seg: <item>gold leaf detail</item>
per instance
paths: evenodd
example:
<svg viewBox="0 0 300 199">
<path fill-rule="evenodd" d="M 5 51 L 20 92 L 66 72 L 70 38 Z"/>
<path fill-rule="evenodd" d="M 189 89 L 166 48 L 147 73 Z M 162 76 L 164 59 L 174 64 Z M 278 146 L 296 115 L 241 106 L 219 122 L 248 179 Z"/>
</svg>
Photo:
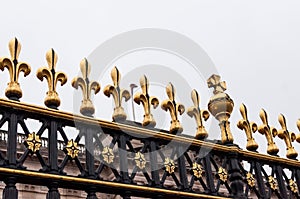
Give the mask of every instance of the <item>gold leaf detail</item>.
<svg viewBox="0 0 300 199">
<path fill-rule="evenodd" d="M 278 189 L 278 184 L 276 180 L 273 176 L 269 176 L 268 179 L 268 183 L 271 189 L 274 191 Z"/>
<path fill-rule="evenodd" d="M 296 182 L 294 180 L 290 179 L 289 182 L 289 187 L 292 193 L 293 191 L 294 194 L 298 192 L 298 188 Z"/>
<path fill-rule="evenodd" d="M 69 141 L 68 142 L 65 148 L 67 152 L 67 155 L 71 157 L 73 159 L 78 156 L 79 151 L 78 144 L 78 143 L 73 141 L 73 139 L 72 139 Z"/>
<path fill-rule="evenodd" d="M 101 154 L 103 158 L 104 161 L 108 164 L 109 164 L 113 163 L 114 159 L 114 154 L 112 149 L 107 146 L 105 147 L 104 147 L 102 152 Z"/>
<path fill-rule="evenodd" d="M 34 133 L 28 134 L 28 136 L 25 142 L 25 145 L 27 145 L 27 147 L 30 151 L 35 152 L 39 150 L 41 146 L 41 143 L 40 136 L 33 132 Z"/>
<path fill-rule="evenodd" d="M 202 176 L 203 170 L 200 164 L 196 163 L 193 163 L 193 167 L 192 168 L 193 174 L 196 178 L 200 179 Z"/>
<path fill-rule="evenodd" d="M 134 158 L 136 166 L 140 169 L 143 170 L 145 168 L 146 162 L 145 158 L 143 154 L 139 152 L 138 151 L 135 155 L 135 158 Z"/>
<path fill-rule="evenodd" d="M 171 158 L 166 158 L 164 162 L 165 169 L 169 175 L 175 172 L 175 165 L 174 160 L 170 159 Z"/>
<path fill-rule="evenodd" d="M 246 179 L 248 184 L 250 187 L 254 187 L 256 182 L 256 181 L 252 174 L 248 172 L 246 175 Z"/>
<path fill-rule="evenodd" d="M 228 174 L 226 170 L 224 168 L 220 167 L 219 166 L 218 173 L 217 174 L 221 182 L 224 183 L 226 182 L 228 178 Z"/>
</svg>

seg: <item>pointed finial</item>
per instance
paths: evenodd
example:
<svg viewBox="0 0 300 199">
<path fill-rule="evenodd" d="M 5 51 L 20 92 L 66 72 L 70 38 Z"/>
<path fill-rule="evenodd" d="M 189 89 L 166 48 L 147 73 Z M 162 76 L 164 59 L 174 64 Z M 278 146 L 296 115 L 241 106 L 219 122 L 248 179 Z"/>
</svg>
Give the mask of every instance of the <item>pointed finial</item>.
<svg viewBox="0 0 300 199">
<path fill-rule="evenodd" d="M 271 155 L 275 155 L 277 154 L 279 150 L 274 141 L 273 140 L 273 136 L 274 138 L 277 134 L 277 130 L 274 128 L 269 126 L 268 121 L 267 114 L 265 110 L 263 109 L 262 108 L 259 115 L 263 123 L 263 124 L 258 127 L 258 129 L 259 133 L 260 133 L 266 137 L 268 144 L 267 153 Z"/>
<path fill-rule="evenodd" d="M 253 137 L 253 132 L 254 134 L 257 130 L 257 126 L 256 123 L 252 122 L 249 122 L 247 114 L 247 109 L 245 105 L 243 104 L 241 104 L 240 107 L 240 112 L 242 116 L 243 119 L 239 120 L 238 124 L 237 125 L 238 128 L 245 131 L 247 138 L 247 147 L 246 145 L 247 150 L 252 151 L 256 151 L 257 147 L 258 149 L 258 145 L 256 142 Z"/>
<path fill-rule="evenodd" d="M 113 121 L 121 121 L 125 120 L 127 116 L 125 112 L 124 113 L 124 109 L 122 106 L 122 98 L 124 98 L 126 102 L 127 101 L 130 99 L 130 94 L 128 90 L 122 89 L 119 86 L 121 78 L 121 75 L 118 70 L 117 67 L 114 67 L 111 72 L 111 77 L 113 81 L 113 85 L 107 85 L 104 89 L 104 94 L 108 97 L 113 96 L 115 104 L 114 112 L 112 117 L 113 119 Z"/>
<path fill-rule="evenodd" d="M 178 118 L 178 112 L 181 116 L 184 113 L 185 109 L 184 105 L 175 102 L 175 89 L 171 82 L 166 87 L 166 92 L 167 94 L 169 99 L 164 100 L 161 105 L 161 108 L 166 111 L 169 111 L 172 121 L 171 119 L 170 133 L 175 134 L 180 133 L 184 130 L 183 129 Z"/>
<path fill-rule="evenodd" d="M 57 58 L 58 60 L 56 52 L 52 49 L 50 49 L 46 54 L 46 58 L 48 65 L 47 67 L 42 67 L 37 70 L 37 78 L 41 81 L 43 81 L 43 77 L 47 79 L 48 87 L 47 95 L 44 101 L 44 102 L 47 107 L 56 109 L 58 108 L 60 104 L 60 100 L 57 91 L 56 93 L 56 88 L 58 81 L 60 81 L 62 87 L 67 81 L 67 77 L 65 73 L 61 72 L 56 72 L 55 67 L 56 69 Z"/>
<path fill-rule="evenodd" d="M 93 89 L 95 94 L 97 94 L 100 90 L 100 85 L 98 82 L 89 80 L 89 76 L 91 68 L 91 67 L 86 58 L 84 58 L 80 63 L 80 67 L 82 75 L 82 77 L 75 77 L 72 81 L 72 86 L 76 89 L 78 89 L 78 87 L 81 87 L 83 95 L 83 98 L 80 109 L 80 113 L 87 116 L 91 116 L 94 114 L 95 110 L 93 103 L 91 99 L 91 93 Z"/>
<path fill-rule="evenodd" d="M 149 96 L 148 90 L 149 88 L 149 82 L 146 76 L 144 74 L 140 79 L 140 85 L 142 89 L 142 92 L 136 93 L 134 96 L 134 101 L 138 104 L 139 104 L 140 106 L 141 102 L 144 108 L 144 119 L 142 125 L 144 126 L 153 127 L 157 124 L 156 123 L 151 112 L 151 106 L 152 104 L 154 109 L 155 108 L 159 105 L 159 99 L 154 96 Z"/>
<path fill-rule="evenodd" d="M 214 96 L 211 97 L 208 106 L 208 108 L 211 114 L 219 121 L 219 125 L 221 130 L 221 140 L 223 144 L 232 144 L 233 142 L 233 137 L 230 128 L 230 122 L 228 121 L 232 112 L 234 106 L 234 102 L 233 101 L 228 94 L 224 93 L 226 89 L 226 84 L 224 81 L 220 83 L 220 76 L 215 74 L 213 74 L 207 81 L 208 87 L 210 88 L 214 88 Z"/>
<path fill-rule="evenodd" d="M 207 80 L 208 88 L 214 88 L 214 91 L 213 92 L 215 95 L 219 93 L 223 93 L 227 88 L 226 86 L 226 82 L 224 81 L 221 82 L 220 79 L 221 77 L 218 75 L 214 74 Z"/>
<path fill-rule="evenodd" d="M 187 113 L 190 117 L 194 117 L 197 124 L 197 130 L 195 138 L 198 139 L 205 139 L 208 135 L 208 134 L 203 124 L 203 118 L 205 122 L 209 117 L 209 112 L 205 110 L 201 110 L 199 106 L 200 104 L 200 97 L 195 89 L 193 89 L 191 93 L 191 98 L 194 104 L 193 106 L 189 107 Z"/>
<path fill-rule="evenodd" d="M 286 123 L 286 119 L 285 119 L 284 115 L 280 114 L 278 118 L 278 120 L 282 128 L 283 129 L 278 130 L 278 137 L 281 139 L 283 139 L 286 145 L 287 149 L 286 157 L 292 159 L 296 158 L 298 155 L 298 154 L 292 145 L 292 143 L 296 138 L 296 137 L 295 133 L 291 132 L 288 131 Z"/>
<path fill-rule="evenodd" d="M 3 72 L 4 68 L 8 69 L 10 77 L 10 81 L 7 88 L 5 92 L 6 97 L 12 100 L 14 100 L 19 101 L 19 100 L 22 96 L 22 91 L 19 84 L 18 80 L 20 72 L 23 72 L 25 77 L 30 74 L 31 70 L 31 68 L 27 63 L 21 62 L 18 61 L 19 56 L 21 49 L 21 45 L 17 39 L 18 38 L 13 38 L 15 39 L 10 40 L 9 44 L 10 58 L 6 57 L 2 58 L 0 58 L 0 68 Z"/>
</svg>

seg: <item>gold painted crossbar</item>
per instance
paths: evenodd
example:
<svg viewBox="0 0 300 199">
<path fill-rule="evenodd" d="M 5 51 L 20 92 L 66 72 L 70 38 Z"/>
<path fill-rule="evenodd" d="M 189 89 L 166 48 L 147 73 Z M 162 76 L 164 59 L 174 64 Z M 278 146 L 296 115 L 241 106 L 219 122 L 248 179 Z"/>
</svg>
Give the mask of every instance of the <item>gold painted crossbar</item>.
<svg viewBox="0 0 300 199">
<path fill-rule="evenodd" d="M 21 177 L 23 176 L 48 180 L 53 180 L 63 182 L 82 183 L 90 185 L 95 185 L 121 189 L 126 189 L 129 191 L 144 191 L 153 193 L 162 194 L 169 196 L 178 197 L 198 198 L 211 199 L 220 199 L 225 197 L 223 197 L 206 195 L 202 194 L 185 192 L 173 190 L 169 190 L 165 189 L 151 187 L 141 186 L 136 185 L 113 182 L 98 180 L 89 179 L 76 177 L 66 176 L 51 174 L 28 171 L 15 169 L 3 168 L 0 167 L 0 173 L 5 174 L 13 174 Z"/>
</svg>

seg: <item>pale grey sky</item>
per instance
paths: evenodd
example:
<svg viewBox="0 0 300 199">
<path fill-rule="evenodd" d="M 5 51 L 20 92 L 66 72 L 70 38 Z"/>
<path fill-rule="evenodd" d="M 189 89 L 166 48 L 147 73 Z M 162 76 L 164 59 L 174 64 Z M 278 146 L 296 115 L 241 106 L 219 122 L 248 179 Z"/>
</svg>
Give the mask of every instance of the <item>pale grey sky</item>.
<svg viewBox="0 0 300 199">
<path fill-rule="evenodd" d="M 287 119 L 289 129 L 297 134 L 296 122 L 300 115 L 300 95 L 298 90 L 300 70 L 300 2 L 296 0 L 277 1 L 271 0 L 260 1 L 256 0 L 246 1 L 237 0 L 185 1 L 164 0 L 144 1 L 137 0 L 127 1 L 64 1 L 52 0 L 50 1 L 7 1 L 1 4 L 0 56 L 8 56 L 7 44 L 10 39 L 16 36 L 20 41 L 22 45 L 20 60 L 28 62 L 32 68 L 32 73 L 25 80 L 22 76 L 20 80 L 24 95 L 21 101 L 43 105 L 46 89 L 46 83 L 38 80 L 35 75 L 37 69 L 46 64 L 45 55 L 46 51 L 52 47 L 57 51 L 59 57 L 58 69 L 67 73 L 69 79 L 67 85 L 58 89 L 62 101 L 61 110 L 73 111 L 73 104 L 68 101 L 72 96 L 74 91 L 70 84 L 72 78 L 76 76 L 79 70 L 79 63 L 82 58 L 87 56 L 100 44 L 114 36 L 127 31 L 143 28 L 157 28 L 175 31 L 188 37 L 200 45 L 212 60 L 223 80 L 227 81 L 227 92 L 235 102 L 235 107 L 231 122 L 233 134 L 239 144 L 244 148 L 247 136 L 235 126 L 240 117 L 239 106 L 243 101 L 248 109 L 249 119 L 261 124 L 258 113 L 261 108 L 265 108 L 269 116 L 269 124 L 279 129 L 279 124 L 277 120 L 279 113 L 283 113 Z M 0 72 L 0 96 L 4 98 L 4 92 L 8 78 L 8 71 Z M 253 136 L 261 143 L 260 150 L 265 153 L 266 149 L 265 138 L 257 134 Z M 111 82 L 100 82 L 102 87 L 100 95 L 96 98 L 106 98 L 103 94 L 103 87 Z M 281 154 L 285 154 L 283 141 L 276 138 L 276 143 L 281 146 Z M 209 101 L 208 97 L 202 97 L 202 107 Z M 300 143 L 294 143 L 295 148 L 300 152 Z M 101 105 L 96 109 L 100 111 Z M 186 103 L 186 107 L 191 105 Z"/>
</svg>

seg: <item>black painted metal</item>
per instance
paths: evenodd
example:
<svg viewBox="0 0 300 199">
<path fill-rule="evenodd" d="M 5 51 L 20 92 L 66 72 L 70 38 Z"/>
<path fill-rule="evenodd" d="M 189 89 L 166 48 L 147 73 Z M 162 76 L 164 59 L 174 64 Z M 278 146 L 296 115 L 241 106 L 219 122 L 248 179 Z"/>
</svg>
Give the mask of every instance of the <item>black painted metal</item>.
<svg viewBox="0 0 300 199">
<path fill-rule="evenodd" d="M 96 125 L 79 123 L 66 119 L 58 120 L 42 113 L 38 114 L 27 111 L 14 109 L 10 107 L 0 106 L 1 113 L 0 127 L 7 123 L 8 129 L 6 142 L 7 146 L 0 154 L 0 167 L 26 170 L 24 163 L 28 157 L 36 156 L 41 168 L 33 172 L 44 173 L 49 173 L 61 176 L 71 175 L 64 169 L 68 162 L 73 161 L 73 165 L 77 166 L 81 174 L 74 177 L 98 180 L 106 180 L 118 183 L 136 185 L 137 177 L 145 179 L 145 184 L 141 186 L 200 194 L 225 197 L 240 198 L 254 197 L 261 198 L 299 198 L 299 193 L 293 193 L 289 187 L 289 179 L 294 179 L 300 188 L 300 168 L 252 158 L 240 157 L 238 153 L 227 153 L 203 147 L 199 150 L 196 146 L 187 146 L 177 141 L 171 142 L 152 137 L 150 138 L 128 132 L 124 132 L 120 129 L 110 129 L 106 127 L 100 128 Z M 133 196 L 153 198 L 180 198 L 177 194 L 154 193 L 146 190 L 128 190 L 121 187 L 113 188 L 108 186 L 92 184 L 85 184 L 74 182 L 70 183 L 63 180 L 42 180 L 38 177 L 16 174 L 0 173 L 0 179 L 6 184 L 3 194 L 3 199 L 18 199 L 17 183 L 26 183 L 45 186 L 49 188 L 47 199 L 60 199 L 58 188 L 68 188 L 86 191 L 88 199 L 97 199 L 96 193 L 99 192 L 119 195 L 126 199 Z M 33 153 L 23 146 L 23 154 L 17 155 L 17 149 L 21 150 L 17 131 L 23 129 L 25 138 L 33 131 L 26 123 L 27 118 L 43 123 L 36 134 L 48 139 L 48 145 L 41 150 L 49 152 L 47 158 L 38 151 Z M 62 136 L 64 145 L 69 141 L 68 133 L 65 127 L 69 127 L 79 130 L 74 141 L 79 142 L 84 136 L 85 151 L 72 160 L 64 150 L 58 149 L 58 135 Z M 110 166 L 101 161 L 101 152 L 106 145 L 114 150 L 115 160 Z M 146 169 L 138 169 L 133 158 L 138 151 L 146 156 Z M 164 168 L 164 161 L 166 157 L 173 159 L 176 167 L 174 174 L 168 174 Z M 229 180 L 222 183 L 217 176 L 218 167 L 224 167 L 228 172 Z M 204 171 L 200 179 L 193 176 L 192 167 L 194 162 L 199 163 Z M 278 190 L 272 190 L 267 181 L 268 175 L 276 178 L 278 185 Z M 253 173 L 255 180 L 256 187 L 248 187 L 246 177 L 247 172 Z M 138 128 L 144 128 L 140 124 L 127 121 L 126 125 L 132 125 Z M 110 171 L 113 177 L 109 180 L 105 174 Z M 106 140 L 104 144 L 102 137 Z M 20 124 L 21 129 L 17 129 Z M 248 163 L 250 167 L 246 167 Z"/>
</svg>

